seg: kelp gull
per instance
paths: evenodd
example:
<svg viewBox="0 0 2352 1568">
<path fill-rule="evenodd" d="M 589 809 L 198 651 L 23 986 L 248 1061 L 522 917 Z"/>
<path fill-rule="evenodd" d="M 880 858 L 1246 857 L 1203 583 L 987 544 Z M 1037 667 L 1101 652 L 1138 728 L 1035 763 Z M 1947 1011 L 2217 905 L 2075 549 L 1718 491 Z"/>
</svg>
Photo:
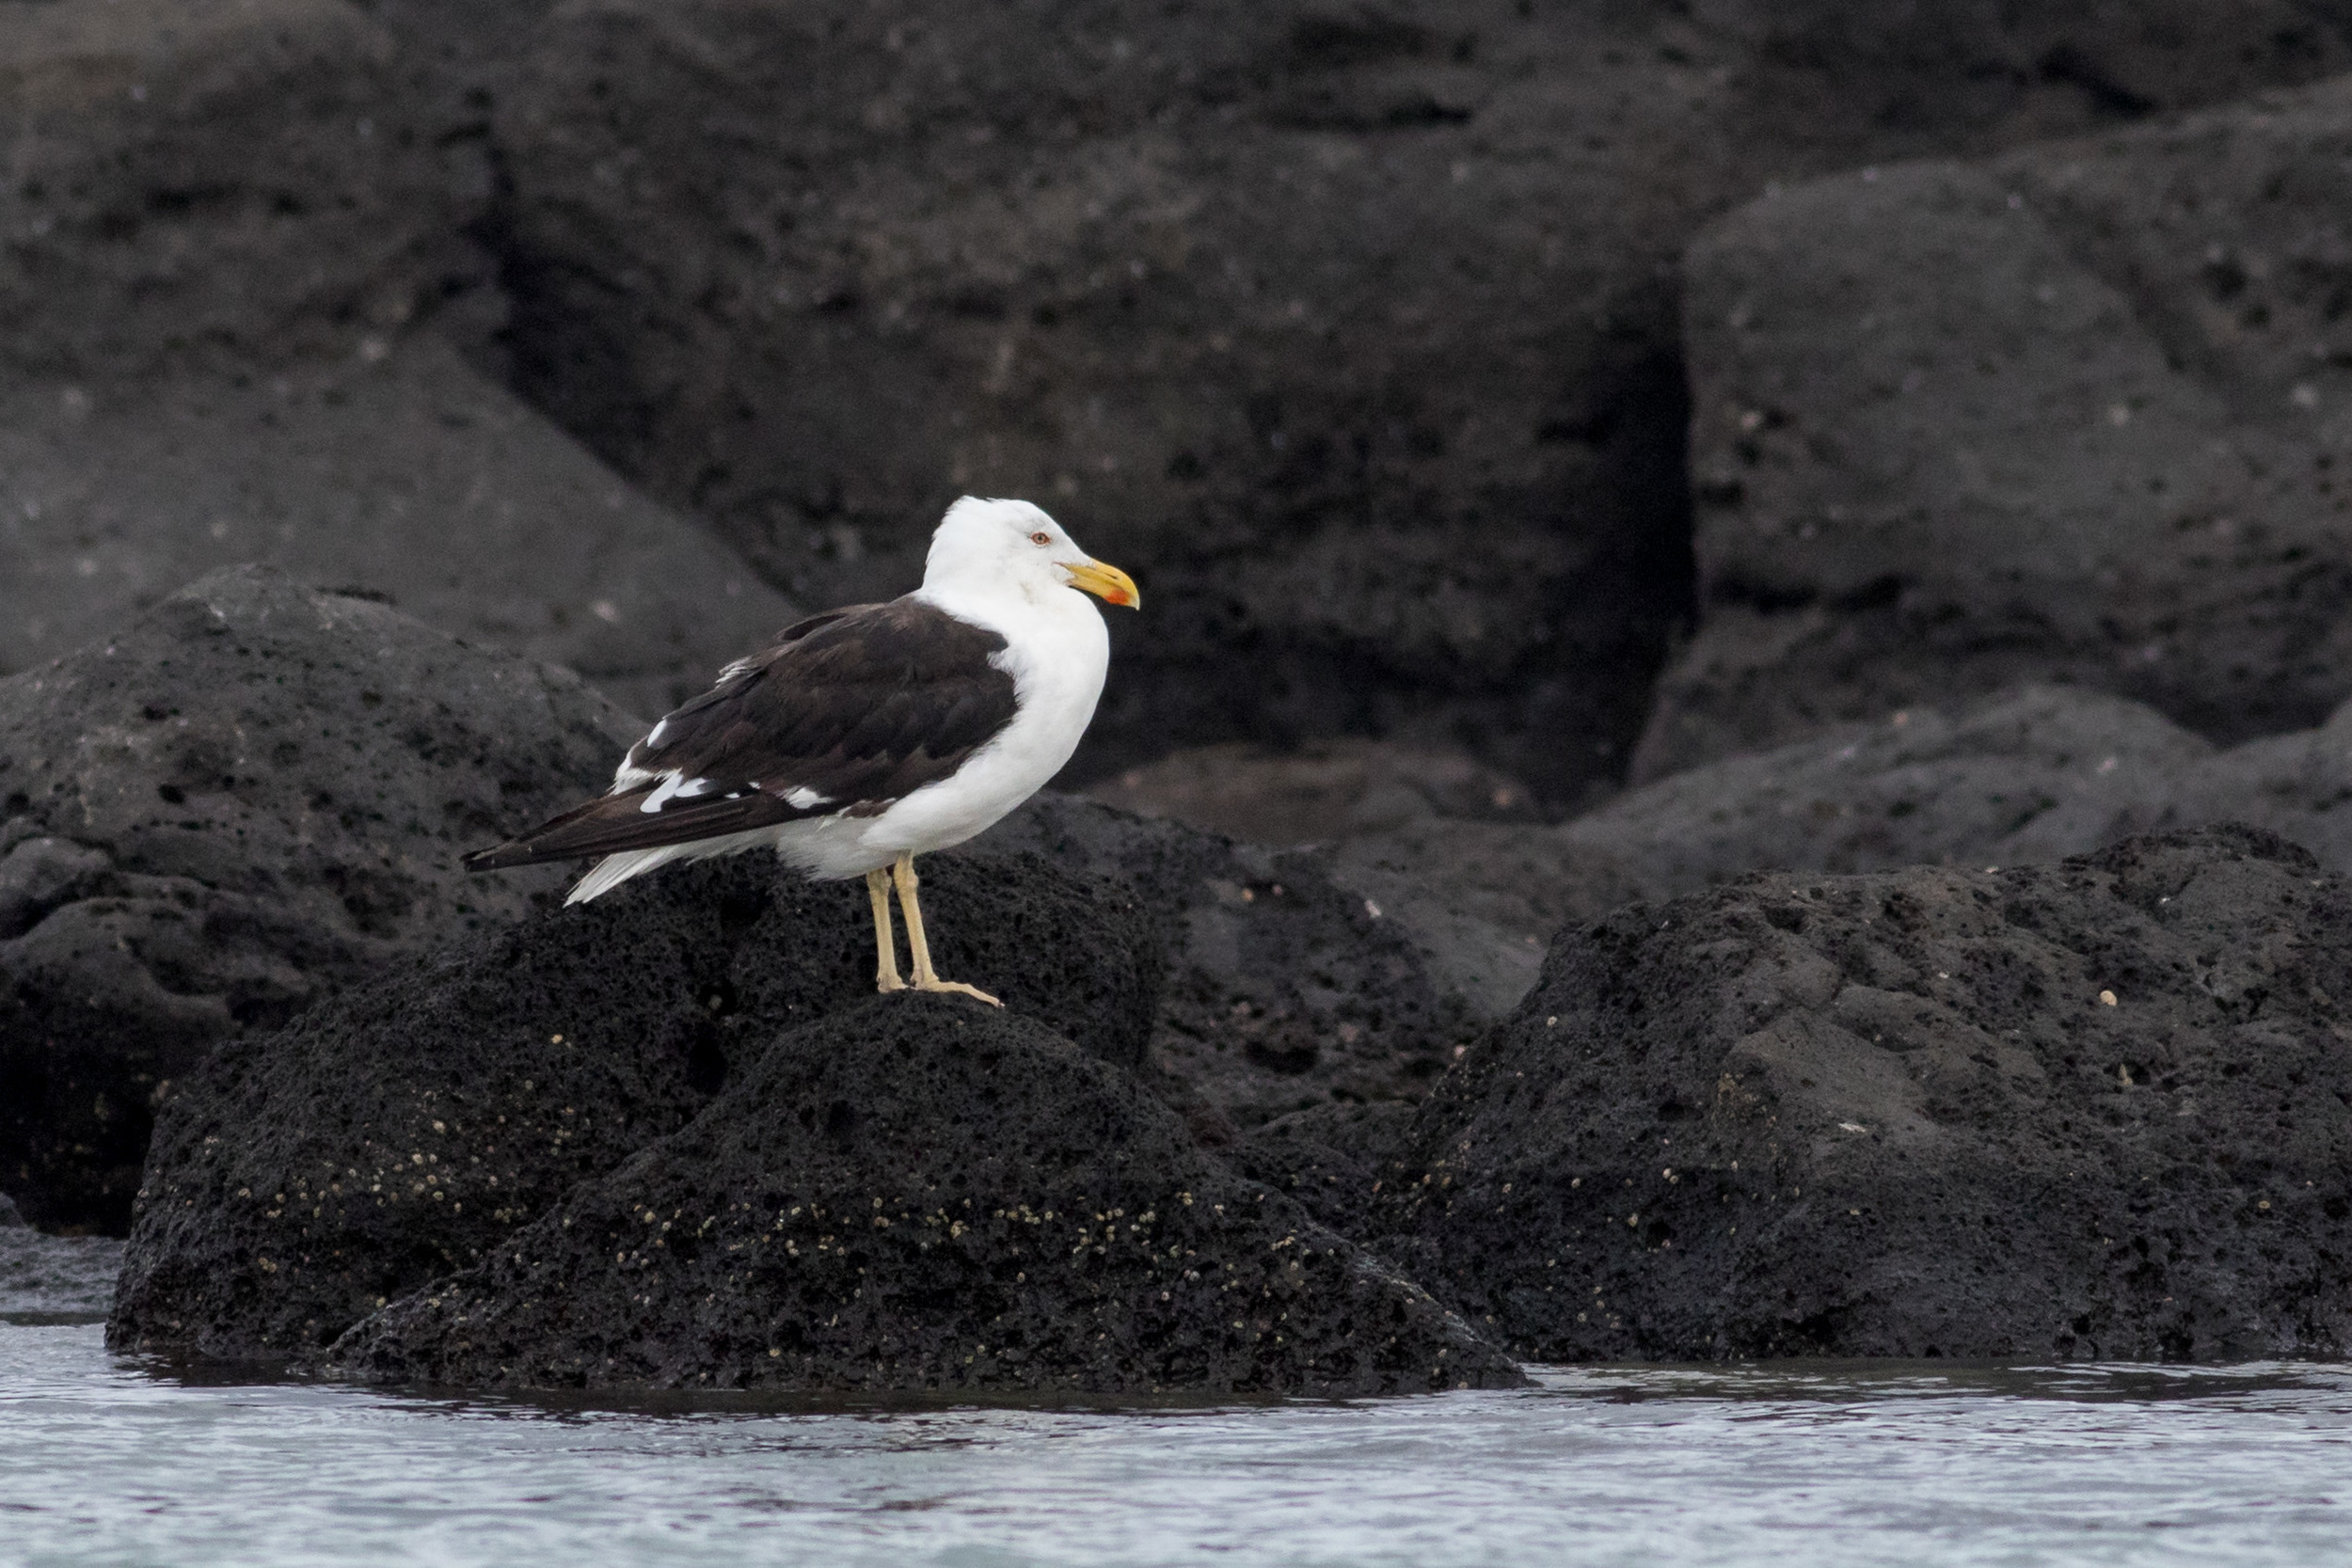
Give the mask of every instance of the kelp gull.
<svg viewBox="0 0 2352 1568">
<path fill-rule="evenodd" d="M 915 990 L 956 990 L 995 1004 L 987 992 L 936 976 L 928 949 L 912 858 L 977 836 L 1041 787 L 1070 758 L 1094 711 L 1108 666 L 1107 630 L 1085 594 L 1136 609 L 1139 592 L 1125 572 L 1089 558 L 1045 512 L 1025 501 L 964 498 L 951 505 L 930 542 L 922 588 L 889 603 L 846 607 L 790 626 L 769 649 L 726 667 L 713 689 L 663 718 L 625 757 L 611 791 L 509 842 L 465 857 L 467 870 L 480 871 L 601 855 L 565 902 L 581 903 L 661 864 L 770 847 L 814 880 L 866 877 L 875 922 L 880 990 L 907 989 L 898 971 L 888 894 L 894 880 L 908 929 Z"/>
</svg>

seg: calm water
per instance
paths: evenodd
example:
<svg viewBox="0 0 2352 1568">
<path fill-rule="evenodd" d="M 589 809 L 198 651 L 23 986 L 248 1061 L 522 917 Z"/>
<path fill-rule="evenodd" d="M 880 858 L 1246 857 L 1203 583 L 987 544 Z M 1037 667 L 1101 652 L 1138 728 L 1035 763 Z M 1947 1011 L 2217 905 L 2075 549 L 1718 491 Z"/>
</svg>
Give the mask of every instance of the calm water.
<svg viewBox="0 0 2352 1568">
<path fill-rule="evenodd" d="M 513 1401 L 423 1399 L 304 1385 L 215 1386 L 107 1354 L 91 1314 L 103 1305 L 107 1244 L 39 1242 L 0 1232 L 0 1564 L 1380 1564 L 1970 1563 L 2320 1563 L 2352 1561 L 2352 1367 L 1974 1369 L 1927 1364 L 1721 1370 L 1601 1369 L 1545 1371 L 1539 1390 L 1390 1401 L 1142 1411 L 581 1409 Z"/>
</svg>

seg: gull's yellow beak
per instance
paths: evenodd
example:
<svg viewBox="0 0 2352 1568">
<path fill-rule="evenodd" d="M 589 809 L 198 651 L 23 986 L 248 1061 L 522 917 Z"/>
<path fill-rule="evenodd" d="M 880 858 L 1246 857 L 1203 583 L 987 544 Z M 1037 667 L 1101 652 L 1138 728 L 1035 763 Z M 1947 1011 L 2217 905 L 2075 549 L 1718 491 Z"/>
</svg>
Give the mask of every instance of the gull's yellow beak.
<svg viewBox="0 0 2352 1568">
<path fill-rule="evenodd" d="M 1139 592 L 1131 578 L 1119 568 L 1100 562 L 1089 561 L 1081 565 L 1064 565 L 1070 585 L 1101 597 L 1107 603 L 1139 610 Z"/>
</svg>

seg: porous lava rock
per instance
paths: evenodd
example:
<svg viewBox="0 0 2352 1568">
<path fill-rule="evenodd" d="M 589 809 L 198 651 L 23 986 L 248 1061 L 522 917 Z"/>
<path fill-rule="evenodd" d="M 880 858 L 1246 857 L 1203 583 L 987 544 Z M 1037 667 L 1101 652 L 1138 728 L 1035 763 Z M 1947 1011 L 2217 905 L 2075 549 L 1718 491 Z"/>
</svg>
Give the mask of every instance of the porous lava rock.
<svg viewBox="0 0 2352 1568">
<path fill-rule="evenodd" d="M 2298 816 L 2274 789 L 2231 787 L 2237 776 L 2207 778 L 2215 748 L 2142 704 L 2077 689 L 2028 686 L 1958 709 L 1902 709 L 1875 724 L 1849 724 L 1767 751 L 1739 753 L 1632 789 L 1581 816 L 1552 827 L 1427 817 L 1343 842 L 1328 853 L 1333 878 L 1399 920 L 1495 1019 L 1509 1013 L 1534 983 L 1553 933 L 1568 923 L 1591 923 L 1628 902 L 1665 900 L 1760 869 L 1867 870 L 1918 863 L 2008 864 L 2092 850 L 2136 831 L 2237 816 Z"/>
<path fill-rule="evenodd" d="M 548 874 L 465 879 L 455 855 L 600 784 L 634 731 L 624 717 L 570 672 L 483 652 L 367 600 L 317 593 L 268 569 L 232 567 L 170 596 L 109 640 L 0 682 L 0 1176 L 37 1224 L 122 1229 L 149 1140 L 152 1100 L 222 1038 L 284 1022 L 320 996 L 372 974 L 388 958 L 521 913 Z"/>
<path fill-rule="evenodd" d="M 1702 629 L 1665 677 L 1633 770 L 1641 780 L 1824 727 L 2054 677 L 2141 699 L 2211 739 L 2229 743 L 2313 724 L 2352 692 L 2352 554 L 2340 455 L 2352 433 L 2352 319 L 2344 307 L 2352 206 L 2341 173 L 2352 147 L 2352 82 L 2340 80 L 2168 123 L 2032 148 L 1979 164 L 1935 162 L 1861 169 L 1766 195 L 1702 233 L 1684 262 Z"/>
<path fill-rule="evenodd" d="M 485 1257 L 568 1192 L 682 1125 L 779 1031 L 873 995 L 872 927 L 862 883 L 810 883 L 758 853 L 662 870 L 586 905 L 550 911 L 397 965 L 276 1032 L 231 1041 L 163 1099 L 109 1338 L 122 1347 L 279 1364 L 329 1341 L 387 1299 Z M 993 988 L 1009 1006 L 1117 1063 L 1140 1063 L 1159 981 L 1156 932 L 1122 889 L 1090 887 L 1028 855 L 925 861 L 924 904 L 943 971 Z"/>
<path fill-rule="evenodd" d="M 2007 866 L 2093 851 L 2134 833 L 2237 821 L 2269 829 L 2312 851 L 2329 871 L 2352 871 L 2352 705 L 2320 726 L 2219 750 L 2141 702 L 2079 688 L 2033 684 L 1964 704 L 1900 709 L 1873 723 L 1847 723 L 1770 750 L 1737 754 L 1629 790 L 1605 805 L 1550 828 L 1429 817 L 1338 845 L 1329 856 L 1333 877 L 1451 956 L 1438 966 L 1468 980 L 1483 956 L 1491 978 L 1475 991 L 1506 1013 L 1532 983 L 1551 933 L 1569 922 L 1590 923 L 1629 901 L 1663 901 L 1758 870 L 1885 871 L 1907 865 Z"/>
<path fill-rule="evenodd" d="M 1087 794 L 1108 804 L 1260 846 L 1311 848 L 1317 853 L 1289 863 L 1308 865 L 1412 945 L 1434 986 L 1458 996 L 1472 1016 L 1487 1021 L 1506 1015 L 1532 984 L 1549 933 L 1561 923 L 1546 906 L 1562 878 L 1538 874 L 1514 892 L 1502 892 L 1454 863 L 1461 855 L 1519 868 L 1543 856 L 1534 798 L 1527 788 L 1464 752 L 1359 738 L 1312 740 L 1287 752 L 1240 742 L 1186 749 L 1092 785 Z"/>
<path fill-rule="evenodd" d="M 1408 1153 L 1416 1121 L 1414 1105 L 1394 1101 L 1364 1103 L 1333 1103 L 1290 1114 L 1254 1129 L 1220 1152 L 1233 1169 L 1291 1197 L 1316 1221 L 1343 1235 L 1360 1239 L 1374 1232 L 1370 1221 L 1381 1178 L 1391 1173 L 1392 1163 Z"/>
<path fill-rule="evenodd" d="M 1388 1393 L 1518 1384 L 1518 1370 L 1415 1286 L 1259 1184 L 1237 1178 L 1196 1148 L 1180 1120 L 1125 1074 L 1030 1020 L 949 997 L 881 997 L 778 1039 L 696 1120 L 568 1197 L 473 1267 L 416 1290 L 353 1329 L 322 1358 L 331 1371 L 370 1380 L 485 1387 L 705 1387 L 838 1392 L 939 1390 L 1089 1394 Z"/>
<path fill-rule="evenodd" d="M 1877 159 L 1982 150 L 2346 69 L 2345 26 L 2294 0 L 2155 0 L 2064 10 L 1965 2 L 1874 12 L 1847 3 L 1597 7 L 1416 0 L 1375 8 L 1245 0 L 940 9 L 839 0 L 591 0 L 554 11 L 493 117 L 508 196 L 498 210 L 515 373 L 527 394 L 660 498 L 699 510 L 783 589 L 813 604 L 871 598 L 911 585 L 926 531 L 957 490 L 1030 496 L 1054 508 L 1090 548 L 1138 572 L 1157 608 L 1131 625 L 1082 767 L 1108 773 L 1184 744 L 1373 733 L 1470 748 L 1560 807 L 1618 773 L 1645 714 L 1646 682 L 1691 606 L 1675 258 L 1697 225 L 1778 178 Z"/>
<path fill-rule="evenodd" d="M 1160 921 L 1168 942 L 1168 978 L 1150 1034 L 1149 1079 L 1209 1145 L 1219 1145 L 1273 1117 L 1326 1104 L 1417 1099 L 1485 1022 L 1477 1006 L 1412 932 L 1367 898 L 1336 883 L 1319 856 L 1241 844 L 1166 819 L 1144 818 L 1086 799 L 1046 792 L 973 843 L 974 854 L 1028 849 L 1084 877 L 1123 881 Z"/>
<path fill-rule="evenodd" d="M 486 648 L 570 665 L 629 712 L 650 719 L 706 688 L 719 667 L 758 647 L 800 612 L 702 530 L 644 497 L 512 393 L 469 368 L 434 332 L 373 329 L 351 353 L 254 371 L 193 369 L 108 384 L 52 376 L 0 383 L 0 674 L 34 668 L 108 633 L 203 574 L 232 563 L 268 563 L 314 587 L 377 594 L 405 613 Z"/>
<path fill-rule="evenodd" d="M 2352 1340 L 2352 907 L 2306 853 L 2259 830 L 2227 827 L 2132 839 L 2095 855 L 1998 872 L 1928 867 L 1856 876 L 1772 874 L 1563 932 L 1522 1011 L 1468 1055 L 1422 1107 L 1408 1154 L 1389 1164 L 1375 1208 L 1387 1252 L 1518 1354 L 1550 1361 L 1838 1355 L 2212 1359 L 2341 1354 Z"/>
</svg>

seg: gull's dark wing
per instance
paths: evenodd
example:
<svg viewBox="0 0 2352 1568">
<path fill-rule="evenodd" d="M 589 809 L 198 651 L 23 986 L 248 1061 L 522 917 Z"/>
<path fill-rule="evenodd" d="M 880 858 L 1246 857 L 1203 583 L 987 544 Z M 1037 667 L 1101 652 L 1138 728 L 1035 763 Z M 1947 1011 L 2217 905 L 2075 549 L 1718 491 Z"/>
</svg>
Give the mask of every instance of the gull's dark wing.
<svg viewBox="0 0 2352 1568">
<path fill-rule="evenodd" d="M 811 817 L 874 815 L 923 785 L 946 777 L 1009 723 L 1015 712 L 1014 681 L 992 660 L 1007 647 L 1003 637 L 909 596 L 880 605 L 851 607 L 797 623 L 763 652 L 729 667 L 713 689 L 669 714 L 629 752 L 614 791 L 559 816 L 509 842 L 466 856 L 466 869 L 480 871 L 698 841 Z"/>
</svg>

